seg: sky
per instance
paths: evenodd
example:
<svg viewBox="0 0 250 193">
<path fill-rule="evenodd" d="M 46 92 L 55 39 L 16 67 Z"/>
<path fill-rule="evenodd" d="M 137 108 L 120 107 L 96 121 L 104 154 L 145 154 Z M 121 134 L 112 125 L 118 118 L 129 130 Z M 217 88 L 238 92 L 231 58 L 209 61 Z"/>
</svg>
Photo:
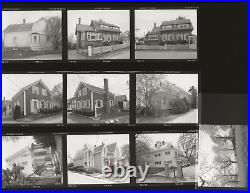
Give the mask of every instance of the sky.
<svg viewBox="0 0 250 193">
<path fill-rule="evenodd" d="M 68 135 L 67 138 L 67 154 L 69 154 L 73 159 L 74 157 L 76 152 L 80 150 L 84 145 L 85 143 L 92 146 L 96 145 L 98 146 L 102 144 L 103 141 L 105 144 L 109 144 L 114 143 L 116 142 L 119 149 L 124 145 L 127 144 L 129 144 L 129 135 L 127 134 L 104 134 L 102 135 Z"/>
<path fill-rule="evenodd" d="M 9 142 L 2 141 L 2 168 L 6 168 L 7 166 L 5 159 L 14 154 L 20 150 L 27 146 L 29 146 L 33 143 L 35 143 L 35 142 L 32 136 L 23 136 L 21 139 L 16 142 L 8 141 Z"/>
<path fill-rule="evenodd" d="M 192 86 L 196 86 L 194 87 L 198 88 L 198 74 L 169 74 L 167 75 L 167 79 L 170 83 L 174 83 L 177 87 L 178 86 L 188 92 L 188 91 L 191 85 Z"/>
<path fill-rule="evenodd" d="M 129 74 L 68 74 L 67 77 L 67 99 L 73 97 L 78 86 L 81 81 L 92 85 L 95 86 L 102 88 L 104 87 L 104 78 L 107 78 L 108 80 L 109 87 L 109 91 L 115 94 L 116 95 L 126 95 L 129 100 L 129 85 L 128 87 L 127 83 L 129 80 Z"/>
<path fill-rule="evenodd" d="M 18 92 L 24 87 L 32 83 L 41 79 L 47 87 L 51 90 L 52 90 L 55 85 L 61 82 L 62 82 L 62 74 L 2 74 L 2 101 L 5 96 L 6 101 L 7 100 L 11 100 L 14 95 Z"/>
<path fill-rule="evenodd" d="M 192 26 L 193 24 L 194 29 L 192 33 L 196 35 L 197 35 L 197 10 L 193 9 L 185 9 L 181 10 L 175 9 L 177 10 L 136 10 L 135 13 L 135 29 L 140 29 L 134 33 L 136 33 L 136 37 L 144 37 L 144 36 L 147 32 L 152 30 L 155 22 L 158 27 L 159 27 L 163 20 L 164 21 L 174 20 L 180 16 L 183 16 L 191 20 Z"/>
<path fill-rule="evenodd" d="M 19 24 L 23 23 L 23 19 L 26 19 L 26 23 L 32 23 L 40 19 L 42 18 L 40 17 L 60 16 L 61 18 L 62 14 L 62 11 L 2 11 L 2 30 L 4 30 L 8 25 L 13 24 Z"/>
<path fill-rule="evenodd" d="M 151 144 L 149 145 L 153 148 L 157 140 L 158 141 L 164 141 L 168 143 L 170 143 L 175 147 L 177 147 L 177 143 L 179 136 L 180 138 L 181 133 L 158 133 L 156 134 L 144 134 L 144 135 L 149 137 L 151 140 Z"/>
<path fill-rule="evenodd" d="M 76 24 L 78 24 L 78 18 L 81 18 L 81 23 L 86 25 L 90 25 L 92 19 L 93 20 L 99 20 L 101 19 L 108 23 L 114 24 L 120 27 L 120 30 L 123 32 L 129 30 L 130 30 L 130 17 L 129 10 L 70 10 L 67 12 L 68 20 L 68 36 L 73 33 L 75 33 Z"/>
</svg>

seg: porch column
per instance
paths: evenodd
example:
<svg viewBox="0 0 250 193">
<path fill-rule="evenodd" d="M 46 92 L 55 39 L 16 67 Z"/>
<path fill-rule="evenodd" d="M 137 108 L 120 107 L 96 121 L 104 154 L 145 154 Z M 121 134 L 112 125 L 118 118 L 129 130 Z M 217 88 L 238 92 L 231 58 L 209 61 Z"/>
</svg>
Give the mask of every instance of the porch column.
<svg viewBox="0 0 250 193">
<path fill-rule="evenodd" d="M 94 110 L 94 105 L 93 96 L 93 92 L 91 90 L 91 110 Z"/>
<path fill-rule="evenodd" d="M 181 161 L 176 161 L 177 165 L 177 176 L 175 177 L 182 178 L 183 178 L 183 174 L 181 165 Z"/>
<path fill-rule="evenodd" d="M 27 114 L 26 103 L 26 90 L 24 90 L 24 96 L 23 94 L 24 99 L 24 101 L 23 99 L 24 105 L 23 104 L 24 107 L 24 116 L 28 115 Z"/>
<path fill-rule="evenodd" d="M 165 167 L 165 177 L 168 178 L 169 178 L 169 166 L 166 162 Z"/>
</svg>

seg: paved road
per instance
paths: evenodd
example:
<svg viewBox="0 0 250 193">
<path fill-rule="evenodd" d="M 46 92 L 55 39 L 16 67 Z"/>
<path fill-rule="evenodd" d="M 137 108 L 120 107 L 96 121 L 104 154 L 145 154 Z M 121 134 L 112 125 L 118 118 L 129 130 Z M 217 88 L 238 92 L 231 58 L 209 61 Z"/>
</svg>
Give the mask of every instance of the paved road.
<svg viewBox="0 0 250 193">
<path fill-rule="evenodd" d="M 178 50 L 172 51 L 174 50 L 169 51 L 163 50 L 139 50 L 135 51 L 135 59 L 197 59 L 197 51 L 195 50 L 187 50 L 189 51 L 182 50 Z"/>
<path fill-rule="evenodd" d="M 74 173 L 70 171 L 68 171 L 68 184 L 113 184 L 117 182 L 113 182 L 107 179 L 101 179 L 92 177 L 77 173 Z"/>
<path fill-rule="evenodd" d="M 169 123 L 198 123 L 198 109 L 194 109 L 192 110 L 191 110 L 188 112 L 172 120 L 166 122 Z"/>
<path fill-rule="evenodd" d="M 99 56 L 94 56 L 90 57 L 82 55 L 76 52 L 78 51 L 74 50 L 69 50 L 68 53 L 68 57 L 70 60 L 74 60 L 89 59 L 87 60 L 92 59 L 102 59 L 103 60 L 108 59 L 106 60 L 111 59 L 130 59 L 130 52 L 129 48 L 125 48 L 127 49 L 123 49 L 107 53 L 104 54 Z"/>
</svg>

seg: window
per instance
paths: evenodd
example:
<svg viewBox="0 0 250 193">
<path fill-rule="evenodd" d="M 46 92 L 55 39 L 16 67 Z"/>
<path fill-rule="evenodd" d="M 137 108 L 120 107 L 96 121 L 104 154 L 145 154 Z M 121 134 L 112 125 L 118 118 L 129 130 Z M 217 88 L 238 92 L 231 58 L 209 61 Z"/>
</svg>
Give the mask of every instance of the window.
<svg viewBox="0 0 250 193">
<path fill-rule="evenodd" d="M 97 108 L 102 108 L 103 106 L 103 100 L 96 100 L 96 104 Z"/>
<path fill-rule="evenodd" d="M 43 110 L 45 107 L 45 101 L 40 101 L 40 106 Z"/>
<path fill-rule="evenodd" d="M 167 161 L 168 164 L 172 164 L 172 161 Z"/>
<path fill-rule="evenodd" d="M 175 156 L 178 157 L 178 152 L 175 152 Z"/>
<path fill-rule="evenodd" d="M 87 104 L 87 107 L 85 108 L 90 109 L 91 103 L 90 105 L 90 100 L 86 100 Z"/>
<path fill-rule="evenodd" d="M 77 104 L 77 109 L 80 109 L 81 107 L 81 101 L 78 101 Z"/>
<path fill-rule="evenodd" d="M 46 108 L 50 108 L 51 104 L 50 106 L 50 101 L 46 101 Z"/>
<path fill-rule="evenodd" d="M 39 94 L 39 87 L 35 86 L 32 86 L 32 94 L 40 95 Z"/>
<path fill-rule="evenodd" d="M 13 43 L 16 44 L 16 41 L 17 39 L 14 35 L 13 39 Z"/>
<path fill-rule="evenodd" d="M 165 155 L 170 155 L 170 154 L 169 150 L 168 152 L 165 152 Z"/>
<path fill-rule="evenodd" d="M 112 106 L 114 105 L 114 101 L 112 100 L 109 101 L 111 107 Z"/>
<path fill-rule="evenodd" d="M 43 96 L 47 96 L 47 92 L 46 89 L 42 89 L 42 94 Z"/>
<path fill-rule="evenodd" d="M 82 96 L 81 95 L 81 90 L 79 90 L 78 93 L 78 97 Z"/>
<path fill-rule="evenodd" d="M 85 33 L 81 33 L 81 40 L 84 40 L 85 38 Z"/>
<path fill-rule="evenodd" d="M 33 35 L 32 38 L 32 43 L 38 43 L 39 41 L 39 36 L 37 35 Z"/>
<path fill-rule="evenodd" d="M 87 88 L 85 86 L 82 90 L 83 97 L 84 96 L 88 95 L 87 94 Z"/>
</svg>

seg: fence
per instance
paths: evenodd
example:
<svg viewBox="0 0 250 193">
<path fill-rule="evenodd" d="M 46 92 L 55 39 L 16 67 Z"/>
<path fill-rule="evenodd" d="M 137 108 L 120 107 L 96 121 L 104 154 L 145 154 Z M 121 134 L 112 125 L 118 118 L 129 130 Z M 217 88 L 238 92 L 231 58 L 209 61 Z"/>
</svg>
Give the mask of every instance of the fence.
<svg viewBox="0 0 250 193">
<path fill-rule="evenodd" d="M 186 45 L 169 45 L 165 44 L 167 45 L 136 45 L 135 49 L 138 50 L 192 50 L 197 48 L 198 47 L 194 44 Z"/>
<path fill-rule="evenodd" d="M 122 49 L 129 47 L 130 44 L 126 43 L 127 44 L 120 44 L 108 46 L 94 47 L 89 46 L 87 52 L 89 57 L 90 56 L 98 54 L 101 54 L 114 51 Z"/>
</svg>

